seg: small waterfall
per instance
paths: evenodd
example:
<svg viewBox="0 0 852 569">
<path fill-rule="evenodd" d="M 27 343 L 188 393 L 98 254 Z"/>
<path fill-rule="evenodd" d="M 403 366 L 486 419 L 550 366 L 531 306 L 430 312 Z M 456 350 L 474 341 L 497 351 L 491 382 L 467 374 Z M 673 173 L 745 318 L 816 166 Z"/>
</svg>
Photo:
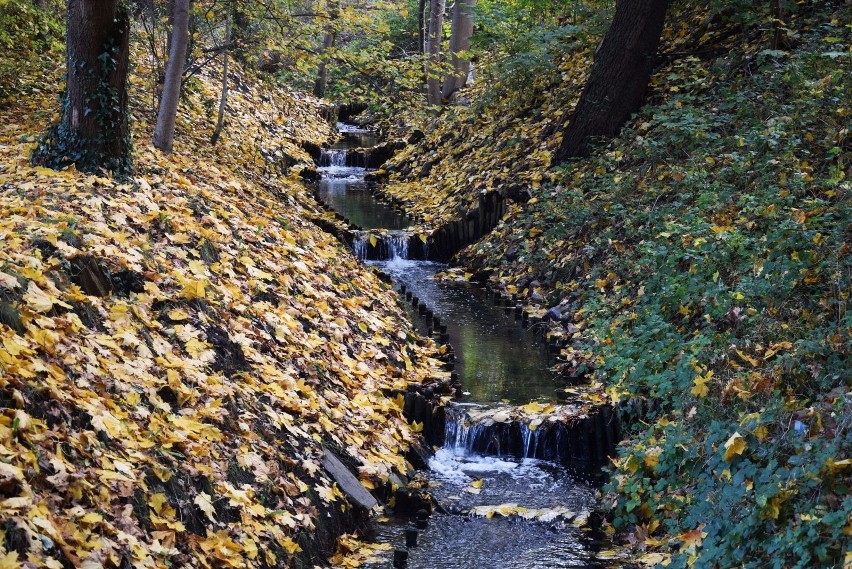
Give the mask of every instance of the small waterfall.
<svg viewBox="0 0 852 569">
<path fill-rule="evenodd" d="M 357 258 L 363 261 L 370 260 L 409 260 L 409 244 L 411 240 L 411 235 L 403 231 L 394 231 L 383 234 L 372 234 L 367 231 L 354 232 L 352 243 L 353 250 Z"/>
<path fill-rule="evenodd" d="M 502 422 L 490 420 L 487 415 L 479 421 L 473 418 L 460 407 L 450 405 L 446 407 L 446 414 L 444 447 L 458 454 L 467 455 L 473 453 L 502 457 L 511 456 L 518 458 L 541 458 L 558 462 L 563 458 L 571 457 L 571 453 L 567 447 L 568 441 L 562 434 L 568 428 L 564 425 L 547 426 L 543 425 L 531 429 L 528 423 L 517 421 Z"/>
<path fill-rule="evenodd" d="M 402 232 L 393 232 L 388 234 L 386 241 L 390 260 L 391 259 L 408 259 L 408 251 L 410 236 L 408 233 Z"/>
<path fill-rule="evenodd" d="M 341 168 L 346 166 L 347 158 L 347 150 L 343 149 L 330 149 L 328 150 L 322 150 L 320 155 L 319 166 L 322 167 L 336 167 Z"/>
<path fill-rule="evenodd" d="M 353 249 L 356 256 L 359 260 L 363 261 L 367 259 L 368 242 L 368 238 L 365 233 L 360 232 L 355 235 L 352 245 Z"/>
<path fill-rule="evenodd" d="M 447 406 L 446 411 L 445 436 L 444 447 L 460 454 L 467 454 L 475 451 L 478 443 L 483 440 L 483 436 L 487 436 L 488 427 L 482 424 L 471 423 L 468 415 L 462 410 L 453 406 Z"/>
<path fill-rule="evenodd" d="M 522 458 L 535 458 L 538 449 L 541 430 L 539 429 L 531 430 L 528 424 L 520 424 L 520 430 L 523 446 Z"/>
</svg>

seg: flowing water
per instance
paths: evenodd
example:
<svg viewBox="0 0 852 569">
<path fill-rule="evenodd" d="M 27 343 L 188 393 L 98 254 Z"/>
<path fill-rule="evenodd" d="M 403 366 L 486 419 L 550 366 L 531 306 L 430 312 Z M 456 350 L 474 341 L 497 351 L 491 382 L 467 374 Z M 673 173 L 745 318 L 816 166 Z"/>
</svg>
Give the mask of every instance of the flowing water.
<svg viewBox="0 0 852 569">
<path fill-rule="evenodd" d="M 477 569 L 525 569 L 604 566 L 594 556 L 597 544 L 582 527 L 595 503 L 594 488 L 574 480 L 560 464 L 528 457 L 543 456 L 538 432 L 521 425 L 521 452 L 496 452 L 497 456 L 483 456 L 470 450 L 484 431 L 465 422 L 465 409 L 491 407 L 503 403 L 522 404 L 534 400 L 552 401 L 558 398 L 560 385 L 549 372 L 545 348 L 505 310 L 490 303 L 482 291 L 469 285 L 433 278 L 448 267 L 431 261 L 409 259 L 409 219 L 374 199 L 362 167 L 347 165 L 349 150 L 372 142 L 369 133 L 344 125 L 337 125 L 345 138 L 322 155 L 318 196 L 350 221 L 366 230 L 352 243 L 357 256 L 389 274 L 398 288 L 403 285 L 446 324 L 464 394 L 447 412 L 446 442 L 429 462 L 430 492 L 447 512 L 433 515 L 418 537 L 418 546 L 409 548 L 408 568 Z M 375 525 L 375 540 L 405 550 L 405 520 L 392 519 Z M 380 229 L 387 259 L 379 261 L 366 261 L 370 229 Z M 390 567 L 388 557 L 367 567 Z"/>
</svg>

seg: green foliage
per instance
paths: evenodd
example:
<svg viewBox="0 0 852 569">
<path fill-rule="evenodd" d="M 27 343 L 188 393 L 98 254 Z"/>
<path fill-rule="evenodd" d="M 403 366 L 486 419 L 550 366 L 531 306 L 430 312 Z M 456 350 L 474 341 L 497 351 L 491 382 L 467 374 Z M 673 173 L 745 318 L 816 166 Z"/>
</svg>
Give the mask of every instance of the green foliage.
<svg viewBox="0 0 852 569">
<path fill-rule="evenodd" d="M 673 555 L 669 567 L 826 567 L 842 565 L 851 532 L 852 406 L 848 392 L 852 375 L 852 313 L 848 309 L 852 287 L 852 206 L 850 126 L 852 21 L 838 12 L 812 15 L 795 51 L 769 52 L 759 40 L 750 49 L 706 62 L 693 57 L 674 61 L 655 77 L 653 98 L 615 141 L 588 159 L 556 168 L 553 183 L 532 194 L 537 199 L 469 254 L 505 283 L 535 278 L 572 305 L 590 343 L 573 346 L 615 398 L 657 400 L 660 410 L 634 424 L 630 444 L 622 447 L 608 490 L 616 526 Z"/>
<path fill-rule="evenodd" d="M 45 55 L 49 52 L 57 52 L 62 49 L 64 27 L 58 11 L 49 6 L 49 10 L 45 12 L 39 8 L 32 2 L 25 0 L 0 0 L 0 48 L 5 54 L 0 63 L 0 106 L 20 94 L 21 74 L 24 70 L 42 66 L 49 62 Z"/>
</svg>

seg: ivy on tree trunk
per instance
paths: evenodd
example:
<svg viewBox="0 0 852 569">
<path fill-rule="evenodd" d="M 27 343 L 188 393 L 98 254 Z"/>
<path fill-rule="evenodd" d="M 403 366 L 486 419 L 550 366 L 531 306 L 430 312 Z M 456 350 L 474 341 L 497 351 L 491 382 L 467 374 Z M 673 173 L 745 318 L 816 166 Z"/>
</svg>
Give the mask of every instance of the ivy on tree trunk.
<svg viewBox="0 0 852 569">
<path fill-rule="evenodd" d="M 575 110 L 564 129 L 562 142 L 555 156 L 556 162 L 587 154 L 589 144 L 594 138 L 615 136 L 632 113 L 638 110 L 642 103 L 649 80 L 657 61 L 657 50 L 670 0 L 617 0 L 613 21 L 598 50 L 590 74 Z"/>
<path fill-rule="evenodd" d="M 129 17 L 125 4 L 117 0 L 68 0 L 66 22 L 66 63 L 67 73 L 61 122 L 49 129 L 33 156 L 33 163 L 59 169 L 74 163 L 80 171 L 127 173 L 130 169 L 130 141 L 127 111 L 127 77 L 129 62 Z"/>
</svg>

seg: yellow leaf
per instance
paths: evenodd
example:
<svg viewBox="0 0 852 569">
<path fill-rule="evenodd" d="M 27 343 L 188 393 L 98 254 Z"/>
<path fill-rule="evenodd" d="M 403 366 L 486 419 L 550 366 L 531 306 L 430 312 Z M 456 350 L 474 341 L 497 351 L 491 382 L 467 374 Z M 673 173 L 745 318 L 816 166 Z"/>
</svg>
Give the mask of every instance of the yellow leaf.
<svg viewBox="0 0 852 569">
<path fill-rule="evenodd" d="M 741 420 L 739 424 L 742 427 L 753 420 L 755 425 L 759 425 L 761 418 L 760 413 L 754 412 L 745 415 Z"/>
<path fill-rule="evenodd" d="M 413 432 L 422 432 L 424 425 L 422 422 L 415 422 L 417 421 L 410 423 L 410 426 Z"/>
<path fill-rule="evenodd" d="M 420 239 L 424 244 L 427 242 L 428 236 L 424 233 L 419 233 L 418 236 Z"/>
<path fill-rule="evenodd" d="M 211 496 L 202 491 L 194 498 L 194 504 L 200 508 L 211 522 L 216 522 L 215 513 L 211 500 Z"/>
<path fill-rule="evenodd" d="M 22 566 L 18 560 L 18 553 L 15 551 L 11 551 L 13 552 L 8 553 L 0 558 L 0 569 L 17 569 Z"/>
<path fill-rule="evenodd" d="M 741 456 L 746 447 L 746 440 L 739 432 L 735 432 L 724 445 L 725 451 L 724 457 L 726 461 L 730 462 L 736 454 Z"/>
<path fill-rule="evenodd" d="M 375 247 L 377 243 L 377 239 L 375 236 L 371 235 L 369 237 L 369 242 L 371 246 Z"/>
<path fill-rule="evenodd" d="M 80 521 L 83 523 L 92 524 L 98 523 L 103 521 L 103 517 L 99 514 L 94 512 L 90 512 L 83 516 Z"/>
<path fill-rule="evenodd" d="M 168 312 L 168 316 L 171 320 L 176 321 L 181 321 L 189 319 L 189 315 L 187 311 L 183 309 L 174 309 Z"/>
<path fill-rule="evenodd" d="M 359 321 L 358 323 L 358 327 L 362 332 L 366 333 L 369 331 L 369 327 L 367 323 L 363 321 Z"/>
<path fill-rule="evenodd" d="M 670 555 L 665 553 L 655 552 L 651 553 L 647 553 L 638 558 L 638 562 L 646 567 L 668 566 L 670 559 Z"/>
<path fill-rule="evenodd" d="M 824 465 L 828 470 L 830 474 L 834 475 L 840 472 L 852 464 L 852 459 L 845 459 L 836 461 L 830 458 L 825 461 Z"/>
<path fill-rule="evenodd" d="M 659 456 L 662 452 L 663 449 L 660 447 L 652 447 L 645 450 L 644 463 L 648 468 L 653 469 L 659 462 Z"/>
<path fill-rule="evenodd" d="M 205 285 L 204 281 L 201 280 L 197 281 L 189 281 L 183 287 L 181 296 L 188 300 L 193 300 L 197 298 L 205 298 Z"/>
<path fill-rule="evenodd" d="M 546 407 L 542 404 L 534 401 L 522 406 L 522 408 L 525 412 L 529 414 L 537 414 L 541 412 Z"/>
<path fill-rule="evenodd" d="M 483 483 L 483 480 L 481 479 L 477 480 L 473 480 L 475 481 L 471 482 L 471 486 L 478 489 L 482 487 Z"/>
<path fill-rule="evenodd" d="M 713 376 L 713 372 L 709 370 L 705 376 L 698 375 L 693 382 L 694 385 L 690 392 L 697 397 L 704 397 L 709 394 L 709 389 L 706 385 L 711 379 Z"/>
<path fill-rule="evenodd" d="M 11 275 L 0 271 L 0 286 L 9 289 L 18 288 L 20 285 L 17 279 Z"/>
<path fill-rule="evenodd" d="M 41 289 L 33 281 L 29 281 L 27 293 L 23 297 L 28 306 L 35 312 L 44 313 L 48 312 L 53 309 L 54 304 L 67 308 L 72 308 L 71 306 L 48 294 Z"/>
<path fill-rule="evenodd" d="M 745 361 L 753 367 L 757 367 L 760 363 L 754 358 L 749 356 L 738 349 L 735 349 L 736 353 Z"/>
<path fill-rule="evenodd" d="M 161 493 L 154 493 L 148 501 L 148 505 L 153 509 L 156 514 L 161 514 L 163 505 L 167 503 L 165 494 Z"/>
</svg>

